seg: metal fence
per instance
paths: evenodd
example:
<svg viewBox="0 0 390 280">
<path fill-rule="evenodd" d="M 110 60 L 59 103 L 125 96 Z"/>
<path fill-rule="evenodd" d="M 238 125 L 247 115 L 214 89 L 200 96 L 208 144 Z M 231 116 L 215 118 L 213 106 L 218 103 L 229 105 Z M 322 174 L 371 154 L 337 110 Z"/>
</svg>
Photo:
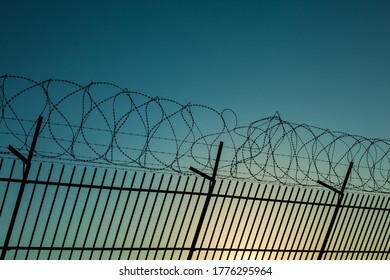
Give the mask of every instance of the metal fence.
<svg viewBox="0 0 390 280">
<path fill-rule="evenodd" d="M 216 180 L 213 190 L 207 177 L 188 176 L 114 169 L 33 162 L 28 177 L 24 177 L 26 165 L 18 160 L 2 159 L 0 163 L 0 248 L 3 259 L 201 259 L 235 259 L 239 260 L 258 259 L 318 259 L 339 198 L 336 193 L 326 189 L 294 187 L 230 180 Z M 353 259 L 390 260 L 390 197 L 386 195 L 346 192 L 329 236 L 322 259 Z M 20 204 L 12 219 L 19 193 L 24 183 L 24 189 L 20 197 Z"/>
<path fill-rule="evenodd" d="M 259 120 L 247 126 L 227 125 L 224 110 L 220 113 L 211 108 L 195 105 L 182 105 L 171 100 L 159 99 L 121 89 L 111 84 L 104 84 L 121 91 L 94 105 L 82 118 L 79 126 L 74 127 L 59 107 L 62 102 L 76 93 L 89 95 L 93 83 L 84 88 L 70 82 L 76 89 L 54 103 L 47 91 L 53 80 L 40 83 L 18 77 L 2 76 L 2 137 L 21 146 L 17 148 L 11 146 L 0 154 L 17 160 L 2 158 L 0 164 L 0 259 L 270 259 L 389 259 L 390 244 L 389 141 L 360 137 L 282 121 L 279 116 Z M 39 116 L 36 124 L 19 116 L 25 114 L 25 102 L 15 102 L 21 97 L 26 95 L 33 89 L 43 90 L 46 120 Z M 224 127 L 216 131 L 201 130 L 193 115 L 195 109 L 211 112 Z M 132 105 L 122 117 L 109 120 L 102 112 L 119 97 L 126 97 Z M 5 97 L 5 81 L 13 78 L 32 84 Z M 86 127 L 86 122 L 93 110 L 98 111 L 110 129 Z M 227 149 L 228 159 L 220 160 L 223 142 L 219 144 L 216 160 L 212 160 L 211 151 L 216 142 L 226 138 L 231 144 Z M 344 168 L 346 160 L 352 160 L 341 187 L 329 185 L 330 180 L 339 185 L 342 179 L 338 174 Z M 174 127 L 178 117 L 186 132 L 179 138 Z M 150 112 L 159 107 L 162 118 L 150 123 Z M 130 122 L 130 116 L 144 124 L 144 130 L 130 132 L 137 122 Z M 132 145 L 142 145 L 129 149 L 121 146 L 118 140 L 129 142 L 128 135 L 133 137 Z M 190 167 L 191 175 L 186 174 L 188 160 L 199 166 L 200 170 Z M 59 113 L 66 123 L 58 123 L 52 117 Z M 64 164 L 64 158 L 75 160 L 77 166 Z M 38 136 L 46 141 L 40 143 L 42 149 L 35 150 Z M 120 164 L 115 156 L 118 151 L 126 160 Z M 99 164 L 101 158 L 106 165 L 92 167 L 86 163 Z M 264 179 L 270 177 L 275 184 L 266 184 Z M 204 173 L 212 167 L 212 176 Z M 218 178 L 217 171 L 226 174 Z M 160 155 L 171 159 L 165 162 Z M 169 129 L 159 129 L 168 124 Z M 161 101 L 169 106 L 162 106 Z"/>
</svg>

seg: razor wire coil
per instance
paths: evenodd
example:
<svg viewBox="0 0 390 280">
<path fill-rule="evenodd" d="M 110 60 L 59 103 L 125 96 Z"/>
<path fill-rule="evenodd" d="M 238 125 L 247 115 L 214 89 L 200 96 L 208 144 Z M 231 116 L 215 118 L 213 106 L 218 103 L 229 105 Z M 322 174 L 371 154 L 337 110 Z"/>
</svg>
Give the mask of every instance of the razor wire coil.
<svg viewBox="0 0 390 280">
<path fill-rule="evenodd" d="M 0 132 L 3 138 L 0 153 L 4 154 L 8 153 L 6 147 L 11 143 L 20 150 L 27 150 L 30 144 L 37 116 L 42 115 L 43 121 L 36 157 L 52 160 L 70 160 L 87 163 L 101 163 L 140 168 L 147 170 L 180 173 L 187 173 L 190 165 L 207 172 L 212 169 L 219 140 L 225 142 L 224 149 L 218 174 L 219 178 L 226 179 L 269 181 L 290 185 L 315 186 L 319 180 L 333 184 L 337 187 L 341 185 L 349 162 L 354 161 L 353 174 L 347 189 L 380 193 L 390 193 L 390 141 L 386 139 L 369 138 L 321 128 L 305 124 L 297 124 L 283 120 L 278 114 L 257 120 L 247 125 L 239 125 L 237 116 L 232 110 L 226 109 L 220 112 L 208 106 L 189 103 L 185 104 L 169 99 L 150 96 L 139 92 L 130 91 L 111 83 L 97 82 L 81 85 L 71 81 L 51 79 L 39 82 L 24 77 L 5 75 L 0 77 L 0 106 L 1 110 L 0 125 Z"/>
</svg>

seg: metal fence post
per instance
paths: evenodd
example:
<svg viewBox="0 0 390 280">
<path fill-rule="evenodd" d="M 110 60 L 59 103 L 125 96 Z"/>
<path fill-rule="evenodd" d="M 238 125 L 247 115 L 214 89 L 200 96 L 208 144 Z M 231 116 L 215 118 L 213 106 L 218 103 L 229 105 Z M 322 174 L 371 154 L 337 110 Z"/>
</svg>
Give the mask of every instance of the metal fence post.
<svg viewBox="0 0 390 280">
<path fill-rule="evenodd" d="M 353 162 L 350 163 L 350 164 L 342 186 L 341 191 L 325 183 L 318 180 L 317 182 L 322 185 L 339 194 L 339 195 L 335 211 L 334 212 L 327 232 L 323 243 L 321 249 L 320 253 L 318 257 L 318 261 L 322 259 L 331 233 L 337 216 L 339 210 L 341 206 L 344 195 L 344 191 L 350 175 L 353 166 Z"/>
<path fill-rule="evenodd" d="M 25 188 L 29 173 L 31 165 L 32 159 L 40 129 L 42 122 L 42 116 L 39 116 L 37 122 L 34 135 L 31 146 L 29 152 L 27 159 L 18 151 L 13 147 L 9 145 L 8 149 L 14 154 L 22 161 L 24 166 L 23 177 L 14 208 L 10 223 L 5 240 L 2 252 L 1 253 L 0 260 L 4 260 L 9 247 L 9 244 L 12 233 L 20 206 L 22 198 Z"/>
<path fill-rule="evenodd" d="M 216 181 L 216 177 L 220 159 L 221 154 L 223 146 L 223 142 L 220 142 L 217 155 L 216 160 L 214 167 L 212 176 L 210 176 L 190 166 L 190 170 L 209 180 L 210 182 L 209 189 L 204 206 L 203 207 L 199 220 L 194 236 L 194 237 L 189 254 L 187 260 L 191 260 L 196 247 L 196 243 L 197 243 L 199 237 L 200 231 L 202 227 L 207 210 L 210 202 L 215 185 Z"/>
</svg>

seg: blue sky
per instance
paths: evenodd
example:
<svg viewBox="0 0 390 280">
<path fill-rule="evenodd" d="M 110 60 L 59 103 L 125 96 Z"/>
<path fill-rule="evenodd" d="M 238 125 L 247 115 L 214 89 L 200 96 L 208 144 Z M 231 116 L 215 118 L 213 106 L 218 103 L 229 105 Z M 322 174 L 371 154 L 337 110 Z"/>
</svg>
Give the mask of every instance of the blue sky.
<svg viewBox="0 0 390 280">
<path fill-rule="evenodd" d="M 333 1 L 310 1 L 306 0 L 292 1 L 231 1 L 79 1 L 70 0 L 66 1 L 2 1 L 0 15 L 1 29 L 0 74 L 13 74 L 25 76 L 38 81 L 50 78 L 68 79 L 81 84 L 87 84 L 92 81 L 107 81 L 128 89 L 143 92 L 149 95 L 170 98 L 183 103 L 187 102 L 204 104 L 219 110 L 230 108 L 237 112 L 240 124 L 247 124 L 255 120 L 272 115 L 278 110 L 283 119 L 297 123 L 303 123 L 369 137 L 390 138 L 388 105 L 390 97 L 390 2 L 377 0 Z"/>
<path fill-rule="evenodd" d="M 181 103 L 203 104 L 219 111 L 229 107 L 237 114 L 239 125 L 248 126 L 251 122 L 274 115 L 277 110 L 284 120 L 367 137 L 390 139 L 390 1 L 386 0 L 181 0 L 152 1 L 148 0 L 94 1 L 15 0 L 0 2 L 0 74 L 21 75 L 36 81 L 43 81 L 51 78 L 68 80 L 84 85 L 101 81 L 113 83 L 123 88 L 177 101 Z M 41 87 L 12 100 L 12 106 L 7 107 L 6 121 L 0 120 L 0 154 L 9 153 L 7 148 L 10 144 L 26 156 L 26 138 L 32 137 L 33 125 L 38 113 L 45 107 L 44 118 L 54 126 L 40 134 L 37 151 L 43 153 L 49 162 L 56 158 L 80 161 L 123 163 L 124 169 L 152 168 L 188 172 L 191 165 L 210 175 L 216 150 L 210 148 L 220 140 L 213 129 L 222 126 L 222 121 L 214 111 L 194 106 L 196 121 L 203 127 L 192 138 L 189 112 L 185 111 L 159 126 L 163 114 L 158 99 L 142 108 L 142 113 L 121 118 L 132 105 L 125 94 L 89 111 L 93 104 L 82 91 L 61 103 L 63 111 L 49 110 Z M 340 134 L 325 133 L 321 130 L 291 126 L 288 133 L 277 125 L 263 134 L 261 129 L 248 129 L 230 143 L 227 134 L 218 175 L 242 179 L 254 178 L 263 183 L 276 178 L 282 185 L 296 179 L 292 184 L 314 186 L 318 179 L 338 187 L 344 179 L 349 161 L 355 161 L 351 179 L 357 179 L 357 185 L 349 184 L 346 189 L 388 193 L 389 171 L 389 141 L 380 142 L 366 141 L 358 137 L 346 137 L 334 141 Z M 78 86 L 53 82 L 51 100 L 58 100 Z M 117 88 L 105 85 L 96 85 L 96 100 L 118 93 Z M 66 194 L 63 188 L 58 206 L 70 210 L 72 200 L 62 199 Z M 11 118 L 14 109 L 23 118 L 30 118 L 32 122 L 24 121 L 23 126 Z M 31 195 L 35 214 L 43 188 L 37 189 L 37 195 Z M 165 101 L 167 111 L 180 109 L 180 105 Z M 149 97 L 131 94 L 140 104 Z M 8 176 L 10 165 L 4 164 L 1 171 Z M 73 203 L 77 215 L 81 214 L 81 204 Z M 139 205 L 130 203 L 141 220 Z M 84 180 L 80 172 L 75 174 L 74 180 Z M 63 123 L 72 119 L 74 127 Z M 11 187 L 10 196 L 15 195 L 16 189 Z M 255 125 L 267 126 L 268 122 L 260 122 Z M 13 200 L 8 200 L 8 207 L 13 207 Z M 52 178 L 60 173 L 59 165 Z M 90 218 L 83 226 L 94 223 Z M 27 202 L 22 201 L 23 208 L 27 210 Z M 39 99 L 29 93 L 41 94 Z M 42 217 L 48 213 L 42 207 Z M 144 240 L 141 229 L 137 234 Z"/>
</svg>

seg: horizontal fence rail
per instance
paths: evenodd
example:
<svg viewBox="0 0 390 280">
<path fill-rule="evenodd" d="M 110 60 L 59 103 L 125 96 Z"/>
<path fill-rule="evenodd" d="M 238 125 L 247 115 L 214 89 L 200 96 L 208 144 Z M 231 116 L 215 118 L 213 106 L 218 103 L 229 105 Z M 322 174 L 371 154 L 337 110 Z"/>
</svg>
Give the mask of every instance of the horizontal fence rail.
<svg viewBox="0 0 390 280">
<path fill-rule="evenodd" d="M 325 189 L 296 187 L 231 180 L 216 180 L 204 215 L 201 215 L 209 192 L 209 182 L 203 177 L 99 168 L 33 162 L 28 179 L 23 180 L 23 164 L 19 161 L 2 159 L 0 163 L 0 250 L 6 259 L 140 259 L 144 260 L 181 259 L 215 260 L 292 259 L 309 260 L 318 258 L 338 200 L 338 194 Z M 352 192 L 346 191 L 327 242 L 323 259 L 353 259 L 390 260 L 390 195 Z M 5 246 L 5 238 L 11 222 L 11 216 L 19 190 L 24 181 L 25 188 L 9 244 Z M 199 227 L 199 234 L 195 240 L 195 231 Z"/>
</svg>

